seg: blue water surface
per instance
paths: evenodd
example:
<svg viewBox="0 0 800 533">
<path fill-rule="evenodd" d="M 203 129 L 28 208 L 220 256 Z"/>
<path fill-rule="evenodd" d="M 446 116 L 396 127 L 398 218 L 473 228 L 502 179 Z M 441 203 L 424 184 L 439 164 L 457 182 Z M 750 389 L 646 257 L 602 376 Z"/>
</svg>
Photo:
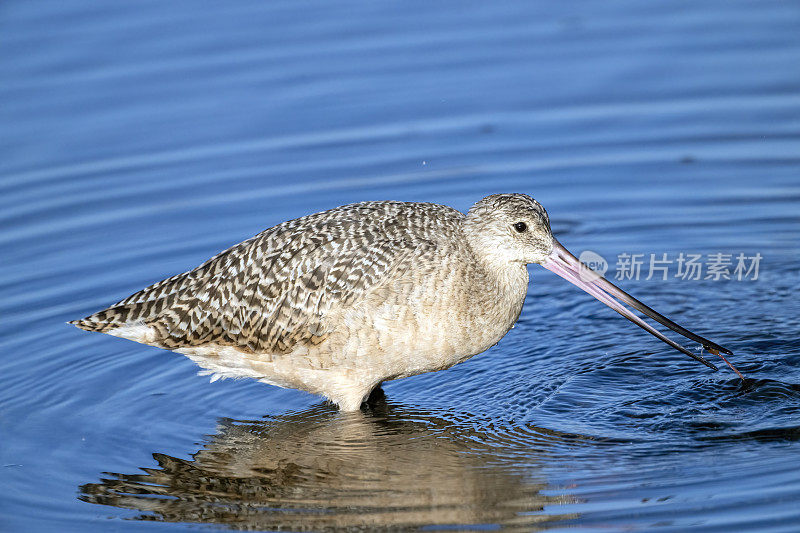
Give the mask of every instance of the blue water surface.
<svg viewBox="0 0 800 533">
<path fill-rule="evenodd" d="M 800 3 L 780 1 L 459 2 L 175 1 L 9 0 L 0 7 L 0 531 L 155 531 L 193 528 L 271 530 L 428 529 L 796 531 L 800 522 L 800 268 Z M 607 260 L 610 278 L 622 268 L 621 254 L 642 254 L 642 275 L 618 284 L 676 321 L 730 348 L 744 382 L 724 366 L 715 373 L 662 344 L 575 288 L 535 265 L 521 321 L 495 348 L 449 370 L 384 384 L 385 398 L 359 414 L 342 414 L 313 395 L 247 381 L 209 381 L 180 355 L 65 325 L 158 280 L 194 267 L 215 253 L 279 222 L 339 205 L 366 200 L 433 201 L 465 210 L 484 195 L 497 192 L 527 192 L 548 208 L 556 235 L 576 254 L 589 249 Z M 698 254 L 706 270 L 713 254 L 730 256 L 729 279 L 676 277 L 679 255 Z M 758 270 L 738 281 L 734 271 L 737 256 L 760 258 Z M 648 275 L 650 256 L 667 259 L 667 279 Z"/>
</svg>

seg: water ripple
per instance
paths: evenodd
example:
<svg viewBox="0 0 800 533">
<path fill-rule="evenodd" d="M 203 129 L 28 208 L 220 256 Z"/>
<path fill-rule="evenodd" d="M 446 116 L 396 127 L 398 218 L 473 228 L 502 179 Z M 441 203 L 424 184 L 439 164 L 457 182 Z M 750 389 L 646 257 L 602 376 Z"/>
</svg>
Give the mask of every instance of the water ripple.
<svg viewBox="0 0 800 533">
<path fill-rule="evenodd" d="M 139 520 L 215 525 L 233 529 L 373 529 L 560 528 L 688 530 L 792 529 L 798 521 L 799 470 L 788 467 L 797 455 L 800 384 L 800 305 L 796 299 L 800 188 L 797 9 L 785 1 L 692 6 L 673 2 L 602 4 L 409 4 L 360 6 L 249 2 L 199 9 L 149 0 L 98 5 L 72 1 L 3 4 L 0 74 L 0 254 L 0 415 L 4 490 L 0 522 L 19 531 L 127 529 Z M 687 327 L 730 347 L 746 381 L 723 369 L 715 374 L 656 341 L 593 300 L 535 265 L 521 321 L 497 346 L 453 369 L 384 384 L 387 398 L 354 415 L 341 414 L 312 395 L 246 381 L 208 382 L 186 358 L 157 349 L 76 331 L 63 323 L 121 299 L 143 286 L 193 267 L 215 253 L 283 220 L 350 202 L 379 199 L 440 202 L 465 210 L 482 195 L 503 191 L 530 192 L 548 208 L 557 237 L 574 251 L 593 250 L 614 263 L 619 253 L 762 253 L 759 281 L 623 280 L 622 287 Z"/>
</svg>

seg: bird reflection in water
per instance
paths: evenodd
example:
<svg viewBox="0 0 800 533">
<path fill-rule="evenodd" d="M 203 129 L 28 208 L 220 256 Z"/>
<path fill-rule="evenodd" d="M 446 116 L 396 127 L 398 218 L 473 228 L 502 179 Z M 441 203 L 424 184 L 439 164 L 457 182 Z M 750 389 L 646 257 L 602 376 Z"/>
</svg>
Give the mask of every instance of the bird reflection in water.
<svg viewBox="0 0 800 533">
<path fill-rule="evenodd" d="M 218 431 L 190 461 L 155 453 L 157 468 L 143 468 L 143 474 L 107 474 L 109 478 L 80 486 L 80 500 L 143 512 L 136 519 L 175 522 L 212 523 L 235 529 L 341 530 L 359 528 L 415 528 L 423 526 L 463 526 L 487 524 L 530 530 L 545 526 L 547 521 L 569 519 L 575 516 L 542 514 L 543 506 L 574 501 L 568 496 L 549 496 L 539 493 L 546 485 L 534 466 L 519 466 L 521 462 L 504 460 L 503 438 L 476 431 L 470 421 L 442 418 L 421 411 L 387 404 L 379 389 L 364 412 L 341 413 L 326 403 L 295 414 L 259 421 L 220 420 Z"/>
</svg>

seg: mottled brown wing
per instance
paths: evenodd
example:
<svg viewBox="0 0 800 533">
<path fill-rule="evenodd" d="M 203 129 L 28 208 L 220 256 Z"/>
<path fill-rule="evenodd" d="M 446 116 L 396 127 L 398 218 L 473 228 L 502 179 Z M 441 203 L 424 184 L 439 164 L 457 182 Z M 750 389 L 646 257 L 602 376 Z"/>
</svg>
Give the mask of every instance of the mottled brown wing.
<svg viewBox="0 0 800 533">
<path fill-rule="evenodd" d="M 432 241 L 389 231 L 389 235 L 363 219 L 305 220 L 303 225 L 292 221 L 271 229 L 216 256 L 194 270 L 159 282 L 102 311 L 73 323 L 84 329 L 105 332 L 127 325 L 145 325 L 151 328 L 152 344 L 170 349 L 214 343 L 262 353 L 288 353 L 299 343 L 320 343 L 332 328 L 325 318 L 338 306 L 352 304 L 385 276 L 398 269 L 406 268 L 415 255 L 436 247 Z"/>
</svg>

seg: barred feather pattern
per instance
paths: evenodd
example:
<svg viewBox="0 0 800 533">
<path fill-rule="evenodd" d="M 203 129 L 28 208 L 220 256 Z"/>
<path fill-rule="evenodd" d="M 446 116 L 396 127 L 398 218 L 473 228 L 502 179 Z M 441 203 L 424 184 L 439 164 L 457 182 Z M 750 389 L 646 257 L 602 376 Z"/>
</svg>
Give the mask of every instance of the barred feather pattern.
<svg viewBox="0 0 800 533">
<path fill-rule="evenodd" d="M 553 240 L 545 210 L 526 194 L 491 195 L 477 202 L 466 215 L 446 206 L 431 203 L 369 202 L 348 205 L 284 222 L 218 254 L 195 269 L 157 283 L 107 308 L 72 324 L 87 330 L 101 332 L 182 353 L 197 363 L 211 379 L 248 377 L 277 386 L 297 388 L 328 397 L 344 410 L 355 410 L 380 382 L 447 368 L 495 345 L 515 323 L 522 309 L 529 279 L 525 264 L 549 257 Z M 527 231 L 513 230 L 523 221 Z"/>
<path fill-rule="evenodd" d="M 206 345 L 233 346 L 245 352 L 284 354 L 291 352 L 298 344 L 317 345 L 324 341 L 335 326 L 327 320 L 332 310 L 352 304 L 383 279 L 415 264 L 425 263 L 425 257 L 436 253 L 436 248 L 454 238 L 465 216 L 460 212 L 442 205 L 382 201 L 353 204 L 284 222 L 220 253 L 193 270 L 160 281 L 101 311 L 71 323 L 85 330 L 105 332 L 136 323 L 150 329 L 146 343 L 168 349 Z"/>
</svg>

